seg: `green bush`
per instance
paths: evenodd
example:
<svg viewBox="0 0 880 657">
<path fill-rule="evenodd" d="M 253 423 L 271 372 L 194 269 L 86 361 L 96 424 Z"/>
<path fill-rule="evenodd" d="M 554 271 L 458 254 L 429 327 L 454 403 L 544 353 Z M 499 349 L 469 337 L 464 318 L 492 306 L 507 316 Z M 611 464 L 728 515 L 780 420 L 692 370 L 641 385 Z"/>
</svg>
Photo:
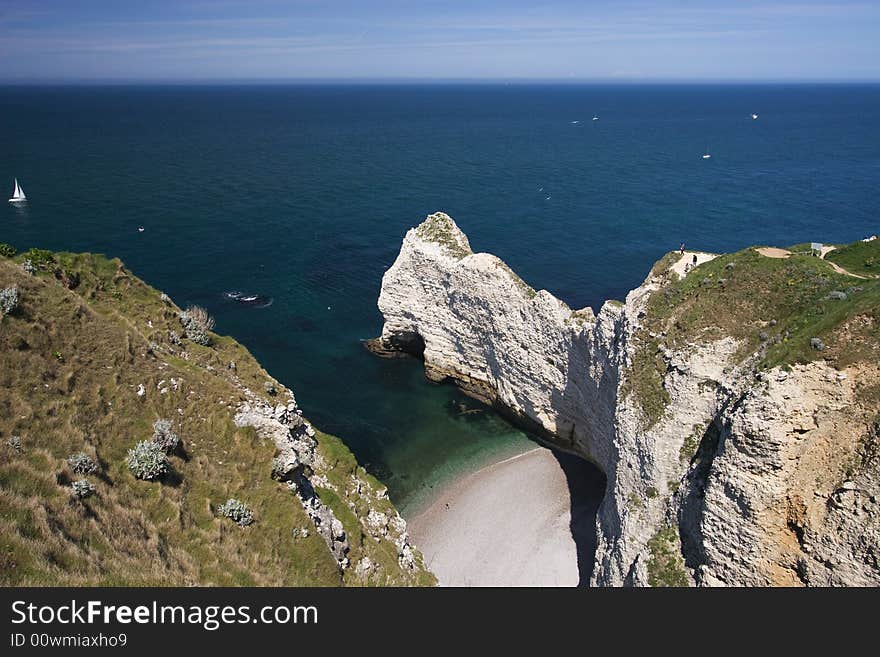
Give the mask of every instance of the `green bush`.
<svg viewBox="0 0 880 657">
<path fill-rule="evenodd" d="M 33 266 L 39 269 L 48 269 L 54 265 L 56 261 L 53 253 L 50 250 L 31 248 L 24 254 L 25 258 L 31 262 Z"/>
<path fill-rule="evenodd" d="M 74 473 L 87 475 L 88 474 L 93 474 L 99 470 L 98 464 L 89 456 L 84 451 L 70 455 L 67 460 L 67 461 Z"/>
<path fill-rule="evenodd" d="M 139 479 L 151 481 L 159 478 L 169 471 L 169 463 L 166 454 L 160 446 L 149 440 L 139 442 L 134 448 L 128 451 L 127 463 L 131 472 Z"/>
<path fill-rule="evenodd" d="M 0 256 L 10 258 L 16 255 L 17 251 L 14 247 L 8 244 L 4 243 L 0 243 Z"/>
<path fill-rule="evenodd" d="M 4 289 L 0 289 L 0 318 L 13 312 L 18 308 L 20 301 L 20 295 L 17 287 L 13 286 Z"/>
<path fill-rule="evenodd" d="M 155 421 L 153 426 L 154 432 L 151 439 L 153 443 L 157 445 L 167 454 L 173 453 L 179 446 L 180 442 L 180 438 L 172 429 L 172 424 L 170 420 L 164 419 L 160 419 Z"/>
<path fill-rule="evenodd" d="M 220 514 L 232 520 L 243 527 L 252 524 L 254 520 L 253 512 L 246 504 L 234 498 L 231 498 L 217 509 Z"/>
<path fill-rule="evenodd" d="M 95 486 L 85 479 L 75 480 L 71 485 L 71 487 L 75 496 L 80 499 L 84 499 L 93 495 L 96 490 Z"/>
<path fill-rule="evenodd" d="M 179 317 L 185 333 L 186 337 L 197 344 L 207 346 L 211 344 L 211 339 L 209 333 L 214 326 L 214 321 L 204 308 L 197 306 L 189 306 L 186 311 L 181 312 Z"/>
</svg>

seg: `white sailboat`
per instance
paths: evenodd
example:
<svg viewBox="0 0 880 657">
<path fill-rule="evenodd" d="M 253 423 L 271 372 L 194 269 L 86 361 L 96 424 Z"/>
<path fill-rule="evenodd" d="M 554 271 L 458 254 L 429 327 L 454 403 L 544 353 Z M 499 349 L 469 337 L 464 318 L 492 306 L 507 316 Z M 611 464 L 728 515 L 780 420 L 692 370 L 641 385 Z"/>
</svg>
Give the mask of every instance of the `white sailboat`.
<svg viewBox="0 0 880 657">
<path fill-rule="evenodd" d="M 14 203 L 19 203 L 24 202 L 27 200 L 25 195 L 23 191 L 16 178 L 14 184 L 14 189 L 12 197 L 8 199 L 9 202 Z"/>
<path fill-rule="evenodd" d="M 756 113 L 752 113 L 751 116 L 752 120 L 757 120 L 758 118 L 758 114 Z"/>
</svg>

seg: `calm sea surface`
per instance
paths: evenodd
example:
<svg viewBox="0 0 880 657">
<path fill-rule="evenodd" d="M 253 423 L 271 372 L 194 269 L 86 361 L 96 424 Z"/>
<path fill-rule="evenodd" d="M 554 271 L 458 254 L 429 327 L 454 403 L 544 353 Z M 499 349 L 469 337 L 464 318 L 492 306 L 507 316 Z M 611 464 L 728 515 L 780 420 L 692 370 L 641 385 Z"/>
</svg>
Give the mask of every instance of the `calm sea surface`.
<svg viewBox="0 0 880 657">
<path fill-rule="evenodd" d="M 274 376 L 293 388 L 308 416 L 322 429 L 340 435 L 368 468 L 388 484 L 394 501 L 412 511 L 450 477 L 526 447 L 526 437 L 489 412 L 461 413 L 472 405 L 451 387 L 426 385 L 416 360 L 385 361 L 369 355 L 359 342 L 381 332 L 376 300 L 384 270 L 393 262 L 405 231 L 433 210 L 448 211 L 468 234 L 474 249 L 496 253 L 536 288 L 546 288 L 575 307 L 597 306 L 639 284 L 654 261 L 684 240 L 692 248 L 730 251 L 753 243 L 848 242 L 880 229 L 880 86 L 785 86 L 315 85 L 289 86 L 0 88 L 0 191 L 10 193 L 16 175 L 30 199 L 25 209 L 0 206 L 0 239 L 16 246 L 102 252 L 121 257 L 135 273 L 184 304 L 204 304 L 217 317 L 217 329 L 244 342 Z M 274 301 L 265 308 L 246 307 L 223 298 L 226 291 L 268 295 Z"/>
</svg>

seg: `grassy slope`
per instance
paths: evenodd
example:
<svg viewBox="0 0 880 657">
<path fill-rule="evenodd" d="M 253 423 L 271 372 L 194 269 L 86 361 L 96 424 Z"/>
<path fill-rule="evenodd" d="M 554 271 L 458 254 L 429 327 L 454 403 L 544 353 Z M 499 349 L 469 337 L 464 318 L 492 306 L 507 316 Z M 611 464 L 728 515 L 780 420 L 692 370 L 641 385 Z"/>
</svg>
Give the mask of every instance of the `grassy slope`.
<svg viewBox="0 0 880 657">
<path fill-rule="evenodd" d="M 869 242 L 858 242 L 833 250 L 827 254 L 826 259 L 830 260 L 850 272 L 866 276 L 880 276 L 880 239 Z"/>
<path fill-rule="evenodd" d="M 93 255 L 55 254 L 63 271 L 80 274 L 80 286 L 70 291 L 49 272 L 28 276 L 15 261 L 0 257 L 0 288 L 17 284 L 22 296 L 21 308 L 0 323 L 0 584 L 215 585 L 337 585 L 351 580 L 351 568 L 343 577 L 326 546 L 293 494 L 269 477 L 274 446 L 258 439 L 253 430 L 234 427 L 232 405 L 243 399 L 235 379 L 261 395 L 268 375 L 241 345 L 228 337 L 215 336 L 212 348 L 185 342 L 183 349 L 169 345 L 169 330 L 181 332 L 176 307 L 161 300 L 158 292 L 127 272 L 119 261 Z M 150 436 L 153 420 L 169 417 L 183 440 L 186 457 L 172 457 L 173 474 L 160 484 L 136 480 L 124 465 L 128 448 Z M 103 464 L 101 475 L 88 477 L 97 487 L 97 495 L 80 503 L 71 496 L 66 456 L 84 450 Z M 341 463 L 328 477 L 366 476 L 339 440 L 319 433 L 319 450 L 328 461 Z M 214 508 L 232 496 L 252 506 L 257 522 L 246 529 L 215 517 Z M 362 552 L 383 565 L 382 583 L 412 583 L 384 553 L 395 550 L 389 542 L 373 540 Z M 158 383 L 182 378 L 180 388 L 160 395 Z M 310 529 L 307 538 L 293 538 L 293 527 Z M 21 436 L 22 450 L 6 445 L 11 436 Z M 360 528 L 344 521 L 354 543 Z M 431 583 L 430 574 L 419 573 L 419 583 Z M 148 391 L 142 399 L 135 394 L 139 383 Z M 150 354 L 149 343 L 159 345 L 155 354 Z M 235 361 L 235 373 L 226 366 Z"/>
<path fill-rule="evenodd" d="M 828 263 L 810 256 L 794 256 L 787 259 L 775 259 L 762 256 L 751 248 L 735 253 L 721 256 L 699 266 L 681 281 L 666 277 L 658 291 L 652 294 L 639 337 L 640 341 L 627 385 L 637 396 L 651 425 L 662 416 L 668 397 L 662 386 L 665 363 L 658 352 L 662 347 L 681 348 L 693 343 L 706 342 L 728 336 L 737 337 L 742 346 L 738 355 L 740 362 L 754 355 L 757 367 L 766 368 L 823 358 L 840 368 L 858 362 L 876 362 L 880 357 L 880 280 L 861 280 L 836 273 Z M 812 337 L 821 338 L 828 347 L 823 351 L 812 349 L 810 343 Z M 829 298 L 832 291 L 846 292 L 846 300 Z M 865 390 L 866 395 L 874 397 L 877 390 Z M 661 271 L 655 266 L 654 276 Z M 662 262 L 671 261 L 668 255 Z"/>
</svg>

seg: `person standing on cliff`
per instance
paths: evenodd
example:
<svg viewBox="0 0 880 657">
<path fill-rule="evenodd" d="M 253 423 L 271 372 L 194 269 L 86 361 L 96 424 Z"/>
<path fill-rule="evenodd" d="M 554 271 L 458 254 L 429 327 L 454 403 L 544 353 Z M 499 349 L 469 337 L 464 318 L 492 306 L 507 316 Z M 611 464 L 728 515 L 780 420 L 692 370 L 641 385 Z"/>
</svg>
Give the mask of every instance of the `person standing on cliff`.
<svg viewBox="0 0 880 657">
<path fill-rule="evenodd" d="M 692 259 L 692 263 L 694 267 L 697 266 L 698 258 L 696 254 L 694 254 Z"/>
<path fill-rule="evenodd" d="M 681 243 L 680 248 L 680 254 L 683 255 L 684 255 L 685 251 L 685 243 Z"/>
</svg>

